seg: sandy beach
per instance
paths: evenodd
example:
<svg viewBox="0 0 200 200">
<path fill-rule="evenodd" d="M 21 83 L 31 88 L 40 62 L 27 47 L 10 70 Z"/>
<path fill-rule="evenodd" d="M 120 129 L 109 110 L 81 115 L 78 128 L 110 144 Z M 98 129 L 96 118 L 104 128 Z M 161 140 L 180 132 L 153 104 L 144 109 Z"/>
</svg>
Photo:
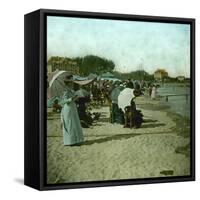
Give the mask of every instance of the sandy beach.
<svg viewBox="0 0 200 200">
<path fill-rule="evenodd" d="M 135 102 L 138 109 L 142 110 L 145 120 L 141 128 L 136 129 L 124 128 L 122 125 L 109 123 L 109 107 L 105 106 L 98 109 L 93 109 L 94 112 L 101 112 L 101 118 L 90 128 L 84 128 L 83 130 L 85 141 L 82 145 L 70 147 L 63 145 L 62 128 L 61 130 L 60 114 L 49 114 L 47 122 L 47 184 L 74 182 L 96 181 L 107 180 L 130 179 L 171 176 L 184 176 L 190 174 L 190 158 L 189 145 L 190 141 L 189 134 L 189 123 L 187 119 L 176 114 L 169 112 L 168 108 L 158 100 L 151 100 L 146 97 L 138 97 Z"/>
</svg>

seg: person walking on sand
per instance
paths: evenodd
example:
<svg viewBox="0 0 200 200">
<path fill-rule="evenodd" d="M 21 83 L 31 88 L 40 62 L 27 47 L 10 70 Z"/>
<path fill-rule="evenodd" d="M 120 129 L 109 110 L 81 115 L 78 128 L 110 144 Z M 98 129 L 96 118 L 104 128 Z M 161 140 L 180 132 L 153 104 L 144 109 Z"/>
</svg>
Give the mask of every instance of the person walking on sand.
<svg viewBox="0 0 200 200">
<path fill-rule="evenodd" d="M 64 145 L 70 145 L 70 146 L 82 143 L 84 140 L 82 129 L 75 102 L 74 102 L 77 98 L 74 91 L 72 90 L 70 86 L 72 86 L 73 82 L 72 81 L 72 76 L 68 76 L 66 80 L 65 79 L 66 89 L 63 96 L 63 103 L 64 105 L 61 111 L 61 118 L 63 133 L 63 137 Z"/>
<path fill-rule="evenodd" d="M 156 99 L 156 87 L 157 86 L 153 85 L 151 93 L 151 99 L 154 100 Z"/>
<path fill-rule="evenodd" d="M 150 86 L 149 84 L 149 96 L 151 99 L 152 88 L 151 84 Z"/>
</svg>

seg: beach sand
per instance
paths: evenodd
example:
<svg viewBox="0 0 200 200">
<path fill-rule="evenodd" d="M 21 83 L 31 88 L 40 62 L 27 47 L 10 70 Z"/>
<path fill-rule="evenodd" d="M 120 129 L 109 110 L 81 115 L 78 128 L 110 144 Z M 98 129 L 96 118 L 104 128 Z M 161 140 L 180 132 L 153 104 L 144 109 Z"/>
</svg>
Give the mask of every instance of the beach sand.
<svg viewBox="0 0 200 200">
<path fill-rule="evenodd" d="M 100 120 L 94 124 L 91 128 L 83 129 L 85 141 L 82 145 L 70 147 L 63 145 L 63 139 L 60 118 L 60 114 L 49 114 L 47 122 L 47 184 L 75 182 L 110 180 L 148 178 L 155 177 L 178 176 L 183 176 L 190 175 L 190 158 L 189 145 L 190 141 L 189 132 L 189 124 L 188 120 L 174 113 L 170 113 L 165 105 L 158 100 L 153 101 L 145 97 L 138 97 L 136 100 L 136 107 L 142 111 L 145 121 L 140 128 L 136 129 L 124 128 L 122 125 L 109 123 L 109 107 L 102 107 L 99 109 L 93 109 L 93 111 L 102 113 Z"/>
</svg>

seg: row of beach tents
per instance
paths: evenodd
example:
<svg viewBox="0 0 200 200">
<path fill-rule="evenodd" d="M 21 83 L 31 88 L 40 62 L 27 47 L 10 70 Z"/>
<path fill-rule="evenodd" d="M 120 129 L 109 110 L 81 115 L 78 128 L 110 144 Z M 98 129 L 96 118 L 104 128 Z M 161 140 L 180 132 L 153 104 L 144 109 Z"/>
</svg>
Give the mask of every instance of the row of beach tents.
<svg viewBox="0 0 200 200">
<path fill-rule="evenodd" d="M 48 87 L 47 92 L 48 101 L 47 103 L 49 108 L 56 98 L 62 105 L 62 98 L 61 98 L 66 87 L 64 82 L 66 78 L 69 74 L 67 71 L 61 70 L 57 70 L 48 75 Z M 111 97 L 112 101 L 117 102 L 119 107 L 123 110 L 128 105 L 130 105 L 130 101 L 134 96 L 133 92 L 134 90 L 135 89 L 125 88 L 122 86 L 117 86 L 119 87 L 115 87 L 111 93 Z M 80 85 L 86 85 L 91 83 L 96 80 L 97 80 L 98 76 L 94 74 L 91 74 L 87 77 L 81 77 L 77 75 L 73 75 L 73 82 L 74 82 Z M 90 94 L 85 90 L 81 89 L 80 89 L 81 90 L 76 91 L 78 96 L 86 96 Z M 114 78 L 112 79 L 102 79 L 107 77 L 105 75 L 99 78 L 99 80 L 112 80 L 116 81 L 113 76 L 109 78 Z M 112 75 L 108 74 L 106 74 L 110 76 Z"/>
<path fill-rule="evenodd" d="M 61 96 L 65 88 L 65 84 L 64 81 L 67 75 L 68 77 L 69 73 L 69 72 L 62 70 L 55 70 L 55 71 L 49 74 L 48 75 L 48 98 L 50 98 L 56 96 Z M 73 82 L 78 84 L 81 85 L 86 85 L 91 83 L 96 80 L 98 81 L 101 80 L 112 80 L 113 82 L 118 81 L 120 80 L 116 78 L 114 78 L 114 75 L 109 72 L 108 72 L 106 73 L 105 73 L 100 76 L 97 75 L 92 73 L 85 77 L 82 77 L 78 75 L 73 75 Z"/>
</svg>

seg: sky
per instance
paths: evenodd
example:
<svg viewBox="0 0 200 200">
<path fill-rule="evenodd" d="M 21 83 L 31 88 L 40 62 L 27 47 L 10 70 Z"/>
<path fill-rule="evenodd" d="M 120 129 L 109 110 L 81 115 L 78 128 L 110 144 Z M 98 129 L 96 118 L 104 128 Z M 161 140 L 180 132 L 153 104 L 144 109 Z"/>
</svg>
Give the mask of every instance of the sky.
<svg viewBox="0 0 200 200">
<path fill-rule="evenodd" d="M 65 17 L 47 16 L 47 57 L 53 56 L 76 57 L 80 57 L 88 55 L 96 55 L 111 60 L 115 63 L 115 70 L 122 72 L 129 72 L 142 69 L 151 74 L 157 69 L 166 69 L 170 77 L 175 77 L 179 75 L 183 75 L 190 78 L 190 25 L 186 24 L 162 23 L 133 21 L 113 20 L 95 19 L 79 18 Z"/>
</svg>

